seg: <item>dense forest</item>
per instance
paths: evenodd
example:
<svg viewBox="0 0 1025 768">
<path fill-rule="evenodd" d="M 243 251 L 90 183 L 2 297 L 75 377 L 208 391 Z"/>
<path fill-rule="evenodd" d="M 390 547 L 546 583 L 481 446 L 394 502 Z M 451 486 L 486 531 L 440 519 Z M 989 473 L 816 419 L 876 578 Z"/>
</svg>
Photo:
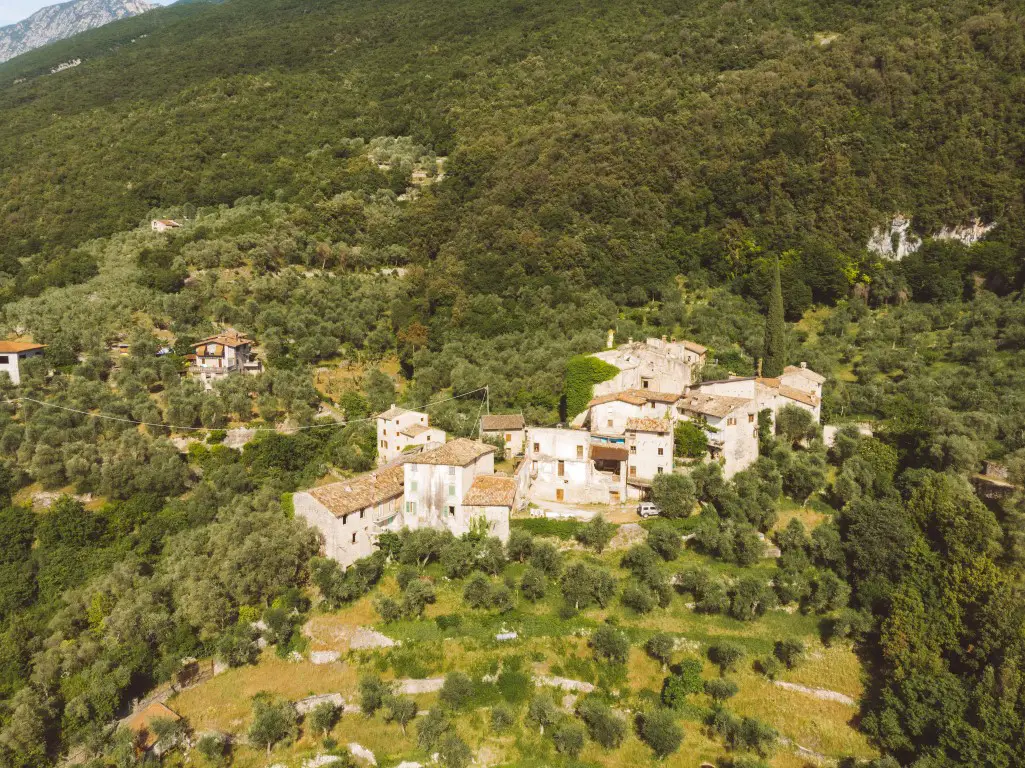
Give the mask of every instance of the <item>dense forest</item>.
<svg viewBox="0 0 1025 768">
<path fill-rule="evenodd" d="M 755 624 L 788 607 L 826 643 L 853 644 L 867 679 L 856 724 L 880 754 L 877 765 L 1017 765 L 1025 761 L 1023 659 L 1025 536 L 1025 307 L 1024 303 L 1025 24 L 1014 3 L 644 3 L 229 0 L 221 4 L 177 4 L 40 49 L 0 66 L 0 325 L 49 345 L 0 404 L 0 766 L 48 766 L 70 752 L 122 768 L 137 758 L 107 727 L 187 657 L 217 657 L 237 668 L 257 662 L 256 618 L 281 657 L 303 647 L 298 618 L 371 599 L 381 622 L 417 637 L 432 590 L 455 589 L 468 610 L 546 623 L 567 635 L 615 604 L 636 646 L 658 643 L 629 623 L 652 612 L 682 611 Z M 754 373 L 766 350 L 766 316 L 777 275 L 784 305 L 783 363 L 805 362 L 827 375 L 823 419 L 833 425 L 872 423 L 874 438 L 846 428 L 828 451 L 814 427 L 793 418 L 762 438 L 763 460 L 731 481 L 703 469 L 655 491 L 675 520 L 620 558 L 604 552 L 602 525 L 574 532 L 591 557 L 553 566 L 543 534 L 501 551 L 492 541 L 399 539 L 345 575 L 316 558 L 317 536 L 290 515 L 290 492 L 373 467 L 377 445 L 370 416 L 396 402 L 431 408 L 432 421 L 456 436 L 472 433 L 482 397 L 448 398 L 488 386 L 492 409 L 524 412 L 529 424 L 556 425 L 577 407 L 565 379 L 571 360 L 600 348 L 610 327 L 620 340 L 672 333 L 710 347 L 706 378 Z M 657 707 L 639 696 L 638 737 L 659 756 L 673 752 L 674 717 L 698 721 L 734 754 L 729 765 L 757 765 L 776 735 L 723 709 L 730 681 L 711 687 L 709 708 L 674 703 L 706 690 L 676 673 Z M 266 371 L 205 390 L 181 375 L 189 344 L 229 324 L 255 337 Z M 608 751 L 623 741 L 597 736 L 612 716 L 596 704 L 580 705 L 579 723 L 560 722 L 544 702 L 522 700 L 524 723 L 552 725 L 538 764 L 575 764 L 584 735 Z M 864 247 L 873 229 L 902 211 L 926 241 L 901 262 L 886 262 Z M 1007 465 L 1011 492 L 983 504 L 968 483 L 988 459 Z M 997 227 L 972 246 L 927 236 L 977 218 Z M 609 629 L 595 645 L 596 662 L 618 670 L 622 639 Z M 815 530 L 777 525 L 781 508 L 816 509 Z M 224 445 L 227 427 L 261 429 L 243 448 Z M 763 672 L 800 655 L 782 637 L 779 657 L 755 661 Z M 149 231 L 150 217 L 173 216 L 185 225 L 164 236 Z M 615 671 L 594 677 L 603 696 L 623 681 Z M 781 557 L 764 567 L 762 536 L 774 539 Z M 465 751 L 449 738 L 444 763 L 461 766 Z M 424 721 L 458 720 L 459 703 Z M 49 68 L 75 57 L 82 65 L 53 75 Z M 458 637 L 462 629 L 438 616 L 440 630 Z M 33 510 L 40 492 L 60 497 Z"/>
</svg>

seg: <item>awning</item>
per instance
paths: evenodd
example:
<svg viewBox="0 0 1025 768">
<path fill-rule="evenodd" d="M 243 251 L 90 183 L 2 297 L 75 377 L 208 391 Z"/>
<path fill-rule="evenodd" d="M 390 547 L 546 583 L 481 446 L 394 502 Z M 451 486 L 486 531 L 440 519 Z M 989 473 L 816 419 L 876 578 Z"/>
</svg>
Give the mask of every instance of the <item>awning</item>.
<svg viewBox="0 0 1025 768">
<path fill-rule="evenodd" d="M 619 447 L 592 445 L 590 451 L 592 460 L 602 460 L 625 461 L 628 459 L 629 453 L 628 449 L 624 447 Z"/>
</svg>

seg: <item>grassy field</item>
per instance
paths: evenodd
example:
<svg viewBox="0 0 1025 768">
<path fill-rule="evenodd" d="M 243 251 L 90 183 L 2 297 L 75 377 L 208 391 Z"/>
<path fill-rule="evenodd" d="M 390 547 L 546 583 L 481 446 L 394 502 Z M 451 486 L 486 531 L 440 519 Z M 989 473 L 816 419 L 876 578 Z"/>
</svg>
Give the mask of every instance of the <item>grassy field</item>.
<svg viewBox="0 0 1025 768">
<path fill-rule="evenodd" d="M 264 690 L 294 700 L 318 693 L 341 693 L 351 702 L 358 701 L 357 685 L 360 675 L 371 671 L 385 679 L 435 677 L 462 670 L 478 681 L 472 707 L 455 718 L 458 731 L 474 751 L 479 765 L 547 766 L 552 765 L 635 766 L 652 764 L 652 752 L 632 733 L 618 749 L 608 752 L 590 741 L 576 763 L 555 752 L 551 741 L 523 723 L 526 692 L 513 697 L 520 721 L 508 734 L 494 734 L 490 727 L 489 708 L 512 694 L 496 684 L 480 681 L 507 666 L 598 684 L 612 705 L 628 717 L 656 704 L 665 673 L 642 649 L 644 641 L 658 630 L 672 634 L 677 642 L 676 662 L 687 655 L 705 659 L 708 645 L 727 638 L 743 646 L 746 656 L 730 676 L 741 689 L 727 707 L 736 714 L 756 717 L 774 726 L 785 739 L 829 757 L 872 756 L 873 749 L 853 725 L 856 707 L 779 687 L 753 670 L 753 660 L 771 653 L 776 640 L 798 636 L 807 646 L 805 663 L 782 674 L 781 680 L 838 692 L 857 699 L 861 691 L 861 668 L 849 646 L 824 647 L 819 640 L 819 618 L 780 608 L 751 623 L 692 611 L 680 595 L 667 607 L 640 616 L 615 601 L 605 608 L 591 607 L 568 619 L 560 616 L 558 588 L 550 587 L 548 596 L 534 605 L 518 597 L 515 610 L 505 614 L 467 609 L 462 598 L 463 582 L 447 581 L 436 564 L 424 571 L 434 581 L 438 598 L 422 619 L 382 624 L 368 595 L 338 612 L 314 612 L 306 626 L 311 650 L 338 650 L 342 660 L 318 667 L 307 661 L 286 661 L 266 650 L 256 666 L 234 669 L 175 697 L 170 703 L 198 731 L 213 729 L 244 735 L 250 721 L 252 696 Z M 379 715 L 371 719 L 352 713 L 343 716 L 329 738 L 342 747 L 353 741 L 373 751 L 384 768 L 405 760 L 426 761 L 415 741 L 415 726 L 406 734 Z M 702 723 L 712 704 L 704 694 L 695 694 L 680 719 L 686 734 L 682 748 L 663 762 L 668 766 L 696 766 L 728 756 L 722 741 Z M 325 745 L 304 733 L 295 743 L 277 746 L 270 755 L 243 745 L 236 747 L 235 764 L 243 767 L 276 764 L 299 768 L 303 760 L 325 751 Z M 601 621 L 613 621 L 626 632 L 633 645 L 627 665 L 619 669 L 595 662 L 587 638 Z M 771 578 L 772 560 L 741 570 L 687 550 L 666 568 L 669 572 L 697 564 L 734 577 L 749 573 Z M 352 651 L 347 642 L 356 627 L 372 627 L 399 642 L 394 648 Z M 585 553 L 562 542 L 569 558 L 584 558 L 614 570 L 624 581 L 628 574 L 617 566 L 621 552 Z M 777 768 L 804 766 L 808 759 L 797 756 L 792 746 L 780 744 L 767 763 Z M 819 510 L 794 506 L 782 515 L 801 518 L 809 528 L 823 515 Z M 393 571 L 387 574 L 373 595 L 398 593 Z M 435 702 L 436 693 L 414 696 L 422 713 Z M 495 633 L 514 630 L 519 637 L 506 643 L 495 640 Z M 706 659 L 703 674 L 707 679 L 720 674 Z M 506 572 L 517 579 L 525 566 L 513 563 Z"/>
</svg>

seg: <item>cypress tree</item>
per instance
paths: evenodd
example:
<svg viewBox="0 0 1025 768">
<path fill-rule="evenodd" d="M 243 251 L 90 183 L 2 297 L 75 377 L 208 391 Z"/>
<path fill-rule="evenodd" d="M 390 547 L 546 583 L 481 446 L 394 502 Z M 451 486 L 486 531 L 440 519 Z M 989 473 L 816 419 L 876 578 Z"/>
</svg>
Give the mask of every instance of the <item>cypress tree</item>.
<svg viewBox="0 0 1025 768">
<path fill-rule="evenodd" d="M 770 294 L 764 339 L 764 351 L 762 372 L 765 377 L 776 377 L 782 374 L 786 362 L 785 341 L 785 328 L 784 311 L 779 264 L 777 258 L 774 265 L 773 283 Z"/>
</svg>

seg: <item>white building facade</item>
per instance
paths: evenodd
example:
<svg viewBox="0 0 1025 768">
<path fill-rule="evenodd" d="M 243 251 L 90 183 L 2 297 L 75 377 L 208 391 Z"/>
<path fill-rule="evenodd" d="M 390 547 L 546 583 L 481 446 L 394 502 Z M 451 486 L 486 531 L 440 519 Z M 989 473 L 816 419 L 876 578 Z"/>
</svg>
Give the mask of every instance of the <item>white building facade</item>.
<svg viewBox="0 0 1025 768">
<path fill-rule="evenodd" d="M 31 342 L 5 341 L 0 341 L 0 372 L 7 374 L 13 384 L 20 385 L 21 381 L 20 366 L 24 360 L 36 357 L 42 356 L 45 345 L 36 344 Z"/>
<path fill-rule="evenodd" d="M 392 461 L 414 447 L 426 448 L 439 447 L 445 443 L 446 437 L 444 430 L 430 426 L 429 416 L 425 413 L 405 409 L 393 404 L 390 409 L 377 417 L 378 464 L 382 465 Z"/>
</svg>

